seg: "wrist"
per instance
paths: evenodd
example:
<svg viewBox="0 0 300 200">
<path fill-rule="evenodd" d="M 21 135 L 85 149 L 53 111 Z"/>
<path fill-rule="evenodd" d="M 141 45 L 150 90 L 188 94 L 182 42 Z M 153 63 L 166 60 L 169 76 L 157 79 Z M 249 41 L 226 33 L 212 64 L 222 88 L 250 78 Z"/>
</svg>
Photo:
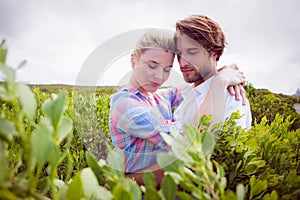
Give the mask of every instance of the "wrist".
<svg viewBox="0 0 300 200">
<path fill-rule="evenodd" d="M 216 80 L 216 82 L 217 80 L 220 84 L 221 82 L 224 88 L 228 88 L 230 85 L 230 81 L 227 77 L 226 79 L 226 76 L 222 76 L 222 73 L 217 73 L 216 78 L 215 76 Z"/>
</svg>

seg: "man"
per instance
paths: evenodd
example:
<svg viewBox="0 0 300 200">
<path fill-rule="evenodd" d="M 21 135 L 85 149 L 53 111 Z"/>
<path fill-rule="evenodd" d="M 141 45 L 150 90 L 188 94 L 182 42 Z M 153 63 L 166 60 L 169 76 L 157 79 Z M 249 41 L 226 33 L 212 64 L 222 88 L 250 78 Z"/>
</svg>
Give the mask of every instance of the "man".
<svg viewBox="0 0 300 200">
<path fill-rule="evenodd" d="M 176 30 L 175 39 L 180 69 L 186 82 L 193 84 L 191 88 L 183 93 L 184 98 L 183 102 L 176 110 L 174 114 L 175 121 L 181 122 L 181 126 L 189 123 L 193 119 L 199 119 L 199 116 L 205 114 L 211 114 L 213 118 L 213 123 L 217 123 L 222 122 L 234 112 L 238 110 L 242 117 L 240 119 L 236 120 L 237 124 L 244 128 L 249 129 L 252 121 L 250 107 L 248 100 L 246 100 L 246 105 L 243 105 L 242 101 L 238 101 L 228 92 L 227 88 L 223 87 L 221 82 L 215 82 L 219 79 L 214 79 L 217 75 L 217 63 L 224 50 L 226 43 L 225 37 L 219 25 L 214 21 L 206 16 L 198 15 L 192 15 L 191 17 L 181 20 L 176 23 Z M 219 90 L 211 90 L 213 87 Z M 209 91 L 216 91 L 210 94 Z M 208 107 L 204 104 L 212 105 Z"/>
<path fill-rule="evenodd" d="M 218 79 L 219 74 L 225 75 L 222 73 L 217 73 L 216 64 L 223 52 L 225 45 L 225 40 L 224 35 L 218 25 L 207 17 L 201 16 L 192 16 L 192 17 L 176 22 L 176 35 L 175 39 L 178 53 L 178 59 L 183 76 L 186 82 L 193 83 L 193 87 L 183 93 L 184 100 L 175 111 L 175 120 L 177 124 L 177 128 L 180 129 L 183 124 L 190 124 L 194 116 L 197 120 L 202 114 L 212 114 L 215 123 L 225 119 L 228 116 L 234 111 L 240 110 L 243 117 L 239 120 L 238 124 L 245 128 L 249 128 L 251 123 L 251 114 L 248 100 L 246 106 L 243 106 L 242 101 L 237 101 L 234 96 L 230 95 L 227 90 L 228 84 L 224 83 L 222 78 Z M 142 173 L 146 171 L 152 171 L 159 186 L 159 185 L 162 180 L 164 172 L 156 163 L 146 169 L 125 176 L 128 178 L 133 178 L 140 184 L 142 184 Z M 209 27 L 212 23 L 215 27 Z M 235 82 L 240 83 L 240 79 Z M 234 76 L 225 76 L 231 78 Z M 227 81 L 233 83 L 233 80 Z M 205 30 L 204 26 L 209 30 Z M 223 114 L 225 109 L 225 115 Z"/>
</svg>

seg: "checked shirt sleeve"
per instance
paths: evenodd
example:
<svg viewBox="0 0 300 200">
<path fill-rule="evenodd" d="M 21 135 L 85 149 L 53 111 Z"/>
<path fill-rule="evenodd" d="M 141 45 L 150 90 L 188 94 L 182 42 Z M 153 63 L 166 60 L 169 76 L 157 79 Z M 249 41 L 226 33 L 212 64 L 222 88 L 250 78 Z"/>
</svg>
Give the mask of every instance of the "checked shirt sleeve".
<svg viewBox="0 0 300 200">
<path fill-rule="evenodd" d="M 145 104 L 145 103 L 137 99 L 133 99 L 131 95 L 130 97 L 124 97 L 118 98 L 114 104 L 112 112 L 112 118 L 115 122 L 116 128 L 121 132 L 126 133 L 126 137 L 133 136 L 139 138 L 145 139 L 147 141 L 156 145 L 158 145 L 163 142 L 163 140 L 159 133 L 160 131 L 169 132 L 169 128 L 170 124 L 168 120 L 164 120 L 159 113 L 156 113 L 155 108 L 149 109 Z"/>
<path fill-rule="evenodd" d="M 181 94 L 182 90 L 181 92 L 182 89 L 175 87 L 170 87 L 172 88 L 161 89 L 157 92 L 170 102 L 172 108 L 174 107 L 178 107 L 181 102 L 182 102 L 183 98 Z"/>
</svg>

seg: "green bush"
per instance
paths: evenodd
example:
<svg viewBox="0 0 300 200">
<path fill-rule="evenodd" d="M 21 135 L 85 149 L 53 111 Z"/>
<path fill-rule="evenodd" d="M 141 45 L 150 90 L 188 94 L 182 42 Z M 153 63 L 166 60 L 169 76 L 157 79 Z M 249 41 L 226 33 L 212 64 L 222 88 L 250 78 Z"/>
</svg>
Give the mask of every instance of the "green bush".
<svg viewBox="0 0 300 200">
<path fill-rule="evenodd" d="M 293 107 L 297 100 L 296 97 L 280 94 L 275 94 L 265 89 L 255 89 L 251 84 L 245 85 L 247 96 L 250 102 L 253 121 L 253 123 L 260 123 L 264 116 L 265 118 L 266 116 L 267 124 L 270 124 L 275 118 L 278 113 L 285 119 L 289 117 L 292 123 L 289 128 L 293 130 L 300 128 L 300 114 L 297 113 Z"/>
<path fill-rule="evenodd" d="M 143 194 L 145 199 L 174 199 L 176 196 L 185 199 L 300 199 L 300 140 L 299 115 L 295 114 L 291 106 L 295 99 L 286 96 L 273 94 L 265 90 L 257 90 L 251 86 L 246 86 L 252 109 L 252 113 L 255 120 L 251 129 L 246 131 L 236 126 L 234 119 L 240 117 L 235 112 L 226 122 L 215 125 L 209 130 L 210 117 L 202 116 L 198 129 L 191 126 L 185 127 L 185 136 L 179 135 L 173 130 L 170 135 L 161 133 L 165 140 L 171 147 L 171 153 L 158 153 L 158 163 L 167 172 L 159 190 L 151 173 L 145 173 L 143 178 L 145 186 L 138 186 L 133 180 L 124 178 L 124 154 L 119 150 L 111 148 L 108 125 L 109 113 L 109 95 L 115 92 L 115 88 L 96 89 L 92 92 L 82 93 L 75 90 L 58 94 L 45 92 L 36 87 L 32 90 L 26 85 L 15 82 L 15 70 L 7 66 L 5 62 L 7 51 L 3 42 L 0 46 L 0 69 L 6 80 L 0 86 L 0 199 L 135 199 L 139 200 Z"/>
</svg>

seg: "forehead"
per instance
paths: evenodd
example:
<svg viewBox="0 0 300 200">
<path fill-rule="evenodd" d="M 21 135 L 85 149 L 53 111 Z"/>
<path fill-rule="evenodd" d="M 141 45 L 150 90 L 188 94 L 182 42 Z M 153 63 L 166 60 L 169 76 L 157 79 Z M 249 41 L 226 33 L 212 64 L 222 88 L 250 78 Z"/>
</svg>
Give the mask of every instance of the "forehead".
<svg viewBox="0 0 300 200">
<path fill-rule="evenodd" d="M 200 49 L 204 50 L 204 48 L 196 41 L 188 36 L 188 35 L 180 33 L 177 33 L 176 36 L 176 48 L 179 50 L 183 50 L 192 48 L 196 48 L 200 50 Z"/>
<path fill-rule="evenodd" d="M 139 59 L 139 61 L 144 62 L 153 62 L 164 65 L 172 65 L 174 58 L 174 53 L 172 52 L 167 52 L 166 50 L 158 48 L 150 48 L 146 50 L 145 50 L 142 54 Z"/>
</svg>

